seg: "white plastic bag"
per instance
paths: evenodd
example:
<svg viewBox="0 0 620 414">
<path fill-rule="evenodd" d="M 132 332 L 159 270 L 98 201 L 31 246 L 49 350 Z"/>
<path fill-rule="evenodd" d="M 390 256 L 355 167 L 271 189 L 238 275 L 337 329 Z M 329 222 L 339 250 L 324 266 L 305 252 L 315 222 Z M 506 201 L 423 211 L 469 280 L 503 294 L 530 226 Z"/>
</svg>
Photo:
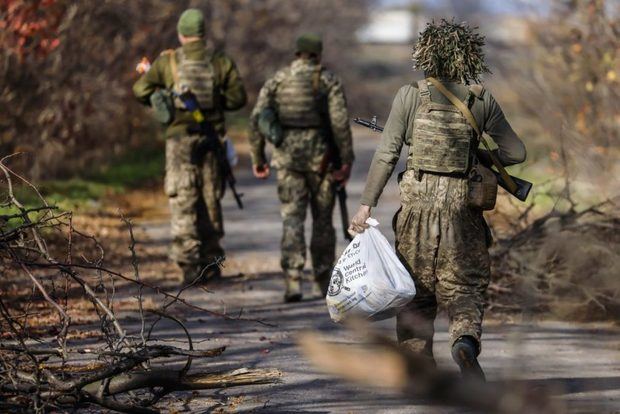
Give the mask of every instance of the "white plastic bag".
<svg viewBox="0 0 620 414">
<path fill-rule="evenodd" d="M 389 318 L 396 315 L 404 306 L 412 300 L 416 292 L 414 283 L 410 275 L 398 258 L 387 240 L 376 227 L 379 223 L 374 219 L 370 218 L 365 222 L 371 226 L 361 234 L 356 235 L 339 259 L 332 273 L 326 300 L 331 319 L 335 322 L 340 322 L 346 318 L 353 315 L 375 321 Z"/>
</svg>

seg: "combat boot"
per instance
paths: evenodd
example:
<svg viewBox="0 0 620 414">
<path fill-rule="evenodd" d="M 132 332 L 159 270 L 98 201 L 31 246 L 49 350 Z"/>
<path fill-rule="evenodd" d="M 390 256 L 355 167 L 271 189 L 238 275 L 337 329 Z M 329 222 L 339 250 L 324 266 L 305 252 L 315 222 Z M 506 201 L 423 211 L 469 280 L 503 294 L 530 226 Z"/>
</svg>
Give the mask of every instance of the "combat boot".
<svg viewBox="0 0 620 414">
<path fill-rule="evenodd" d="M 202 270 L 201 266 L 197 264 L 183 263 L 179 263 L 179 267 L 181 268 L 183 277 L 183 282 L 186 284 L 190 284 L 201 275 L 201 270 Z"/>
<path fill-rule="evenodd" d="M 313 299 L 319 299 L 323 297 L 322 290 L 320 285 L 316 280 L 312 282 L 311 293 L 312 300 Z"/>
<path fill-rule="evenodd" d="M 329 288 L 330 280 L 330 273 L 326 273 L 328 274 L 316 275 L 315 276 L 312 283 L 312 287 L 311 294 L 313 299 L 317 299 L 324 298 L 327 294 Z"/>
<path fill-rule="evenodd" d="M 185 284 L 189 284 L 194 282 L 197 278 L 201 278 L 196 283 L 202 283 L 213 282 L 221 279 L 221 270 L 219 266 L 215 265 L 206 266 L 199 264 L 180 264 L 183 273 L 183 277 Z"/>
<path fill-rule="evenodd" d="M 285 280 L 286 288 L 284 298 L 285 303 L 299 302 L 302 298 L 301 281 L 301 272 L 296 270 L 290 270 L 285 273 Z"/>
<path fill-rule="evenodd" d="M 473 380 L 486 381 L 485 375 L 477 360 L 478 348 L 476 340 L 470 336 L 462 336 L 452 345 L 452 356 L 454 360 L 458 365 L 464 378 Z"/>
</svg>

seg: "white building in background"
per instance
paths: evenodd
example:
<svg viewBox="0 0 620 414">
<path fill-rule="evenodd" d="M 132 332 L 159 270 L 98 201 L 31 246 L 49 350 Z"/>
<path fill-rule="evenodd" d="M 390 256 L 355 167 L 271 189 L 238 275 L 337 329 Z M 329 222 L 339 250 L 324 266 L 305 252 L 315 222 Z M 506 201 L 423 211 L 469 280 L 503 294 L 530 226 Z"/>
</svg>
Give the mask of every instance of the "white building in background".
<svg viewBox="0 0 620 414">
<path fill-rule="evenodd" d="M 427 22 L 432 18 L 423 12 L 414 14 L 410 8 L 380 8 L 373 11 L 366 26 L 357 32 L 357 36 L 360 42 L 364 43 L 387 44 L 400 44 L 411 43 L 424 28 Z M 523 17 L 505 13 L 503 14 L 488 14 L 482 19 L 483 23 L 480 28 L 489 41 L 501 43 L 524 43 L 527 39 L 527 24 Z M 443 16 L 435 11 L 435 19 Z"/>
<path fill-rule="evenodd" d="M 364 43 L 385 43 L 394 44 L 409 43 L 417 33 L 414 15 L 408 9 L 379 9 L 374 11 L 370 17 L 368 24 L 357 33 L 358 39 Z"/>
</svg>

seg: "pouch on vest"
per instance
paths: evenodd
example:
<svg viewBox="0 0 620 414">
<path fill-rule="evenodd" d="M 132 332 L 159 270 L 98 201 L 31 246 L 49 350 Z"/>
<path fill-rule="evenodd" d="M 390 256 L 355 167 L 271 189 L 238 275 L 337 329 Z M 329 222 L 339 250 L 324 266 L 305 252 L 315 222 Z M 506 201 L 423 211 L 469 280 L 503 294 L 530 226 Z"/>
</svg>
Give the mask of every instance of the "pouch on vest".
<svg viewBox="0 0 620 414">
<path fill-rule="evenodd" d="M 164 125 L 169 125 L 174 118 L 174 104 L 172 96 L 170 92 L 166 90 L 160 89 L 151 94 L 150 99 L 151 106 L 153 110 L 153 115 L 157 121 Z"/>
<path fill-rule="evenodd" d="M 467 203 L 469 207 L 485 210 L 491 210 L 495 207 L 498 189 L 497 179 L 495 175 L 491 170 L 475 160 L 468 177 L 468 186 Z"/>
<path fill-rule="evenodd" d="M 260 133 L 272 144 L 277 148 L 281 145 L 284 139 L 283 131 L 276 112 L 271 108 L 267 107 L 261 111 L 258 117 L 258 128 Z"/>
</svg>

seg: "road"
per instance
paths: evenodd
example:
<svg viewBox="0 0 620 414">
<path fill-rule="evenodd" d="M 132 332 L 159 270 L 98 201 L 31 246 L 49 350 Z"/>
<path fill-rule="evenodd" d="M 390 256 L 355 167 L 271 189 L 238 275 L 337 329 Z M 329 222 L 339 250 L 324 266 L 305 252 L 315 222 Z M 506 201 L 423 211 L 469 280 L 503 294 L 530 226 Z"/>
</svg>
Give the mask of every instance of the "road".
<svg viewBox="0 0 620 414">
<path fill-rule="evenodd" d="M 206 315 L 185 314 L 193 338 L 202 346 L 228 345 L 224 357 L 216 362 L 194 364 L 195 369 L 215 370 L 241 367 L 278 367 L 284 374 L 281 384 L 222 390 L 217 392 L 181 393 L 168 403 L 177 409 L 204 412 L 314 413 L 456 413 L 464 410 L 403 401 L 399 396 L 350 384 L 317 371 L 299 352 L 297 339 L 300 332 L 314 331 L 330 335 L 335 342 L 354 345 L 359 338 L 330 321 L 323 300 L 306 300 L 297 304 L 282 304 L 283 283 L 279 270 L 279 243 L 281 227 L 274 178 L 261 182 L 254 180 L 245 168 L 238 172 L 239 188 L 244 194 L 245 210 L 237 210 L 229 193 L 224 200 L 226 231 L 225 247 L 228 255 L 222 283 L 210 288 L 211 294 L 198 289 L 187 293 L 186 298 L 205 307 L 265 321 L 277 326 L 266 326 L 255 322 L 227 321 Z M 533 388 L 550 386 L 570 412 L 620 413 L 620 329 L 608 324 L 570 324 L 565 322 L 509 320 L 498 315 L 489 315 L 485 323 L 481 363 L 491 383 L 511 377 Z M 363 131 L 355 129 L 357 161 L 349 187 L 349 210 L 352 214 L 359 200 L 368 166 L 377 140 Z M 164 219 L 138 221 L 145 234 L 141 242 L 163 255 L 170 239 L 168 222 Z M 381 222 L 380 228 L 389 240 L 393 239 L 390 220 L 398 205 L 398 193 L 393 177 L 373 215 Z M 446 319 L 438 319 L 435 350 L 439 366 L 454 369 L 449 353 Z M 394 320 L 377 323 L 377 329 L 389 336 L 394 337 Z M 168 340 L 183 337 L 171 327 L 162 333 Z M 339 253 L 345 247 L 336 211 Z"/>
</svg>

